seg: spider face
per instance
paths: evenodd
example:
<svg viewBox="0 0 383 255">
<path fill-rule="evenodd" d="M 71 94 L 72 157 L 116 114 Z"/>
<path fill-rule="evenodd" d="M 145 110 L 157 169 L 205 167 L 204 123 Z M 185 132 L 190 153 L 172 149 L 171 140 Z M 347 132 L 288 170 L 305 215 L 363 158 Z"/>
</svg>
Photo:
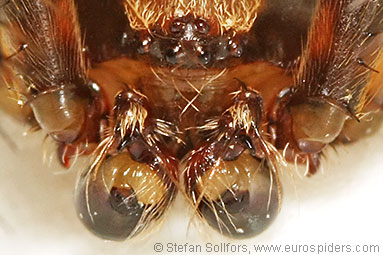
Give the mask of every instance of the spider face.
<svg viewBox="0 0 383 255">
<path fill-rule="evenodd" d="M 246 238 L 259 234 L 273 222 L 281 207 L 282 190 L 278 175 L 287 161 L 307 165 L 307 176 L 316 173 L 324 147 L 340 141 L 348 143 L 361 113 L 383 108 L 378 93 L 382 76 L 377 71 L 382 67 L 381 4 L 380 0 L 351 1 L 267 1 L 174 1 L 129 1 L 11 0 L 2 9 L 7 23 L 1 34 L 4 44 L 3 55 L 8 56 L 3 65 L 4 80 L 26 108 L 30 108 L 35 122 L 56 141 L 62 163 L 69 167 L 71 158 L 79 154 L 93 153 L 93 161 L 80 177 L 76 189 L 76 208 L 80 218 L 91 231 L 102 238 L 120 240 L 135 236 L 162 218 L 178 192 L 185 196 L 200 217 L 220 233 L 235 238 Z"/>
</svg>

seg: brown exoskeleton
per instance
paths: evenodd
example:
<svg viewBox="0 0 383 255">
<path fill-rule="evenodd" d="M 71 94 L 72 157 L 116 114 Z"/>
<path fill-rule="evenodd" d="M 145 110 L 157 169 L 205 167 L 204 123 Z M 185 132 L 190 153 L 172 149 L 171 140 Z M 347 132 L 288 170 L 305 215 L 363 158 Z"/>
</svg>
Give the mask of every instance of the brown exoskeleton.
<svg viewBox="0 0 383 255">
<path fill-rule="evenodd" d="M 6 20 L 1 36 L 3 53 L 3 77 L 11 91 L 16 93 L 18 101 L 31 110 L 38 125 L 56 141 L 62 163 L 69 167 L 71 158 L 79 153 L 93 153 L 95 159 L 79 179 L 76 190 L 76 207 L 81 220 L 95 234 L 107 239 L 119 240 L 135 236 L 163 215 L 178 191 L 186 197 L 198 214 L 211 226 L 223 234 L 237 238 L 251 237 L 260 233 L 270 225 L 280 210 L 282 198 L 279 172 L 285 161 L 307 164 L 307 176 L 316 173 L 323 148 L 337 141 L 349 142 L 354 140 L 362 114 L 380 110 L 382 106 L 381 86 L 382 52 L 382 21 L 381 0 L 320 0 L 316 1 L 236 0 L 165 0 L 77 1 L 65 0 L 11 0 L 2 7 Z"/>
</svg>

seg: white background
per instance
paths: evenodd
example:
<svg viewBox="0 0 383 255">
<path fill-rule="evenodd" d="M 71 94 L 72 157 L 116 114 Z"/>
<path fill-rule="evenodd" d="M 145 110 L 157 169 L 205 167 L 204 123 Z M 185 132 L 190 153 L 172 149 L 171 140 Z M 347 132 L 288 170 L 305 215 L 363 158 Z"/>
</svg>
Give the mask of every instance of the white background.
<svg viewBox="0 0 383 255">
<path fill-rule="evenodd" d="M 309 245 L 340 244 L 381 244 L 381 255 L 383 251 L 383 129 L 373 136 L 363 139 L 357 143 L 337 148 L 338 155 L 331 148 L 326 154 L 328 159 L 323 163 L 324 171 L 311 178 L 300 179 L 292 169 L 283 170 L 284 199 L 281 213 L 272 226 L 260 236 L 244 241 L 238 241 L 226 239 L 192 218 L 190 208 L 179 198 L 168 214 L 163 224 L 144 238 L 121 242 L 106 242 L 90 234 L 77 219 L 73 205 L 73 191 L 78 172 L 86 166 L 79 162 L 69 171 L 60 167 L 54 159 L 50 168 L 42 162 L 42 143 L 44 136 L 41 132 L 23 136 L 28 127 L 18 124 L 8 117 L 2 116 L 0 125 L 6 135 L 16 143 L 17 147 L 11 146 L 0 138 L 0 254 L 165 254 L 154 252 L 153 245 L 158 242 L 164 243 L 197 244 L 230 242 L 232 244 L 305 244 Z M 53 146 L 47 146 L 49 151 Z"/>
</svg>

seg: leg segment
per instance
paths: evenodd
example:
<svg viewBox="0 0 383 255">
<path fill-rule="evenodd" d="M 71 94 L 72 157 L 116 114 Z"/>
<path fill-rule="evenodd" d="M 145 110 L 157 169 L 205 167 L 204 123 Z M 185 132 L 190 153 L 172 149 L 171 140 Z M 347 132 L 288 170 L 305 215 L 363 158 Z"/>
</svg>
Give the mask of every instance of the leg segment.
<svg viewBox="0 0 383 255">
<path fill-rule="evenodd" d="M 6 28 L 4 33 L 6 45 L 8 52 L 16 52 L 21 44 L 25 47 L 8 59 L 7 63 L 15 73 L 15 78 L 10 85 L 19 95 L 22 100 L 31 107 L 35 118 L 43 130 L 50 134 L 58 143 L 76 146 L 98 141 L 99 120 L 102 110 L 98 91 L 92 87 L 87 77 L 87 70 L 85 60 L 83 56 L 81 39 L 74 2 L 69 0 L 14 0 L 4 6 L 9 23 Z"/>
<path fill-rule="evenodd" d="M 382 37 L 378 36 L 373 38 L 366 32 L 375 21 L 374 18 L 379 10 L 379 5 L 374 1 L 365 1 L 357 5 L 351 1 L 342 1 L 320 0 L 312 24 L 309 34 L 309 39 L 296 72 L 294 84 L 288 93 L 283 94 L 279 99 L 277 110 L 271 113 L 270 120 L 273 124 L 270 128 L 275 135 L 277 148 L 282 149 L 287 148 L 288 153 L 294 157 L 302 157 L 311 162 L 310 173 L 314 173 L 316 169 L 315 160 L 311 160 L 318 156 L 326 145 L 334 141 L 342 131 L 346 119 L 352 118 L 356 119 L 358 114 L 366 100 L 366 90 L 377 58 L 379 54 Z"/>
</svg>

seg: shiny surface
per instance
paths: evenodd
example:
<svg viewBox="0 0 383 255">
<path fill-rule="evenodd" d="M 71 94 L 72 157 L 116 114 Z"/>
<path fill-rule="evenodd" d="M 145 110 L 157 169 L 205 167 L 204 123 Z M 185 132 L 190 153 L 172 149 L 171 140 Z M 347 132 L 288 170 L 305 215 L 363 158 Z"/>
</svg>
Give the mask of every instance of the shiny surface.
<svg viewBox="0 0 383 255">
<path fill-rule="evenodd" d="M 383 175 L 381 170 L 382 160 L 383 129 L 379 128 L 380 133 L 338 149 L 337 155 L 331 148 L 326 152 L 327 158 L 324 164 L 325 170 L 310 178 L 299 178 L 292 167 L 283 171 L 284 201 L 282 211 L 272 226 L 264 234 L 248 240 L 239 240 L 227 239 L 196 220 L 189 205 L 179 196 L 161 228 L 154 229 L 151 234 L 141 238 L 136 238 L 130 242 L 106 242 L 96 237 L 80 224 L 73 206 L 73 189 L 78 173 L 77 169 L 86 167 L 88 162 L 79 160 L 71 170 L 65 170 L 54 159 L 50 167 L 42 162 L 42 141 L 44 134 L 40 132 L 23 137 L 22 133 L 28 130 L 28 127 L 18 124 L 8 116 L 2 115 L 1 127 L 7 136 L 16 143 L 16 152 L 1 138 L 1 162 L 0 175 L 2 182 L 0 189 L 0 246 L 5 254 L 24 254 L 28 253 L 49 254 L 103 254 L 107 253 L 121 255 L 132 253 L 153 255 L 158 253 L 153 250 L 154 243 L 200 244 L 203 246 L 209 242 L 213 244 L 229 243 L 238 245 L 246 244 L 250 246 L 261 244 L 311 244 L 315 245 L 334 244 L 369 244 L 380 243 L 383 232 L 383 203 L 376 203 L 381 200 Z M 362 221 L 354 220 L 365 214 L 368 207 L 368 216 Z M 348 228 L 353 223 L 353 232 Z M 221 254 L 212 252 L 203 254 Z"/>
<path fill-rule="evenodd" d="M 141 232 L 145 226 L 156 219 L 163 213 L 164 205 L 168 203 L 171 198 L 163 179 L 158 176 L 156 170 L 146 164 L 133 161 L 127 152 L 125 152 L 109 158 L 103 161 L 99 168 L 88 173 L 80 178 L 78 183 L 75 197 L 76 199 L 76 208 L 80 218 L 85 225 L 94 233 L 102 238 L 116 240 L 122 240 Z"/>
<path fill-rule="evenodd" d="M 85 119 L 88 101 L 78 97 L 73 91 L 67 90 L 57 90 L 55 92 L 39 96 L 30 105 L 34 113 L 35 118 L 41 127 L 54 137 L 58 141 L 66 143 L 72 142 L 78 138 L 83 127 Z"/>
<path fill-rule="evenodd" d="M 203 197 L 198 207 L 199 212 L 203 215 L 209 225 L 225 235 L 235 238 L 244 238 L 253 236 L 258 234 L 265 230 L 274 220 L 279 211 L 280 199 L 280 191 L 278 188 L 276 175 L 267 166 L 265 162 L 260 162 L 244 151 L 236 160 L 230 161 L 220 160 L 217 164 L 207 171 L 201 176 L 197 185 L 198 192 Z"/>
<path fill-rule="evenodd" d="M 338 136 L 342 130 L 345 121 L 348 117 L 345 110 L 335 105 L 328 103 L 324 100 L 314 98 L 300 104 L 294 105 L 289 108 L 291 114 L 293 125 L 292 123 L 293 136 L 300 150 L 309 153 L 318 153 L 328 144 L 334 141 Z"/>
<path fill-rule="evenodd" d="M 271 78 L 272 82 L 269 83 L 269 80 L 267 80 L 267 87 L 265 84 L 261 84 L 258 88 L 257 86 L 260 82 L 256 79 L 250 79 L 254 76 L 242 76 L 235 72 L 236 68 L 230 68 L 234 66 L 238 65 L 242 71 L 245 66 L 246 68 L 246 59 L 245 57 L 239 61 L 230 60 L 230 64 L 224 63 L 223 67 L 229 67 L 226 69 L 221 66 L 216 65 L 212 67 L 218 67 L 218 70 L 213 68 L 213 72 L 219 73 L 216 76 L 217 79 L 223 77 L 217 84 L 214 84 L 218 86 L 213 86 L 210 84 L 210 80 L 202 82 L 201 86 L 195 86 L 191 80 L 185 79 L 181 81 L 177 80 L 173 82 L 174 88 L 170 89 L 170 90 L 177 99 L 177 96 L 179 100 L 175 106 L 179 108 L 175 115 L 181 119 L 181 117 L 188 119 L 188 123 L 183 123 L 182 125 L 174 124 L 178 127 L 179 125 L 180 130 L 186 141 L 186 149 L 184 150 L 189 150 L 195 146 L 199 146 L 198 145 L 199 140 L 203 140 L 207 137 L 199 136 L 198 132 L 193 133 L 193 131 L 189 132 L 189 128 L 194 129 L 202 129 L 206 128 L 200 126 L 204 123 L 201 123 L 201 118 L 205 120 L 213 118 L 217 115 L 221 115 L 227 108 L 226 104 L 230 105 L 234 103 L 233 107 L 237 109 L 233 115 L 233 121 L 229 123 L 223 123 L 223 125 L 231 124 L 235 132 L 243 132 L 244 130 L 248 133 L 245 134 L 250 137 L 255 145 L 256 146 L 260 144 L 266 144 L 265 139 L 272 145 L 276 140 L 274 136 L 275 130 L 275 125 L 274 124 L 278 121 L 282 122 L 282 125 L 277 125 L 277 131 L 281 134 L 286 130 L 289 131 L 293 128 L 292 132 L 285 132 L 287 133 L 280 136 L 287 139 L 281 143 L 276 143 L 277 149 L 284 149 L 283 153 L 288 150 L 287 147 L 289 147 L 290 143 L 288 139 L 292 139 L 295 138 L 301 151 L 309 153 L 305 155 L 303 152 L 303 156 L 307 156 L 308 167 L 312 170 L 311 173 L 313 173 L 318 169 L 316 169 L 319 165 L 319 158 L 320 154 L 319 153 L 323 146 L 320 144 L 323 140 L 323 137 L 327 138 L 328 133 L 325 134 L 320 134 L 321 129 L 315 130 L 315 126 L 309 123 L 308 128 L 302 132 L 301 132 L 300 128 L 306 124 L 305 118 L 311 115 L 312 112 L 316 112 L 316 110 L 312 111 L 307 111 L 305 107 L 303 109 L 299 109 L 295 111 L 292 117 L 292 123 L 284 123 L 284 119 L 280 120 L 281 115 L 276 114 L 276 116 L 269 117 L 274 114 L 273 109 L 268 108 L 267 106 L 273 105 L 274 102 L 278 100 L 277 95 L 279 93 L 280 89 L 284 89 L 291 85 L 291 84 L 287 81 L 291 79 L 291 73 L 284 73 L 286 65 L 293 65 L 296 63 L 297 59 L 290 60 L 293 62 L 284 62 L 283 59 L 284 56 L 273 56 L 270 61 L 267 57 L 266 59 L 271 62 L 269 63 L 270 67 L 266 69 L 271 69 L 275 68 L 279 70 L 281 74 L 281 76 L 274 79 L 274 77 Z M 346 2 L 340 1 L 341 2 L 323 1 L 329 5 L 324 4 L 319 10 L 318 15 L 315 20 L 319 21 L 314 23 L 313 29 L 311 31 L 310 36 L 314 35 L 322 38 L 323 34 L 319 32 L 323 28 L 326 33 L 325 33 L 323 38 L 329 40 L 325 40 L 326 43 L 322 45 L 320 43 L 316 44 L 319 40 L 315 37 L 308 45 L 310 46 L 307 49 L 306 53 L 315 53 L 314 58 L 309 54 L 303 54 L 308 58 L 303 58 L 301 66 L 304 68 L 299 68 L 300 71 L 297 77 L 299 81 L 295 84 L 299 87 L 300 83 L 298 82 L 306 83 L 307 77 L 301 78 L 304 77 L 300 74 L 307 74 L 311 67 L 316 66 L 311 64 L 311 62 L 315 62 L 317 54 L 320 54 L 319 59 L 323 62 L 320 62 L 319 68 L 313 68 L 317 75 L 313 75 L 314 78 L 319 77 L 319 82 L 315 81 L 313 87 L 310 82 L 308 87 L 302 87 L 305 88 L 301 91 L 302 93 L 296 95 L 305 97 L 313 95 L 311 89 L 312 87 L 316 88 L 317 86 L 321 88 L 320 94 L 314 94 L 314 96 L 329 96 L 324 92 L 328 91 L 320 86 L 324 86 L 321 81 L 324 80 L 339 78 L 337 75 L 331 76 L 334 73 L 331 71 L 337 71 L 339 70 L 337 62 L 328 62 L 326 56 L 339 53 L 339 51 L 333 51 L 331 46 L 332 42 L 337 50 L 338 46 L 342 49 L 345 48 L 349 48 L 347 44 L 343 45 L 341 43 L 343 39 L 348 39 L 354 35 L 359 35 L 357 38 L 357 45 L 354 47 L 360 46 L 363 38 L 367 39 L 368 34 L 363 33 L 359 33 L 359 32 L 367 30 L 368 27 L 363 25 L 365 22 L 361 22 L 360 30 L 357 26 L 356 32 L 353 30 L 344 30 L 350 32 L 345 34 L 347 38 L 339 37 L 338 34 L 334 35 L 335 40 L 330 39 L 332 38 L 331 31 L 334 31 L 334 33 L 338 33 L 340 31 L 344 28 L 350 28 L 351 21 L 349 24 L 348 19 L 352 21 L 363 17 L 358 12 L 348 14 L 349 9 L 346 8 Z M 155 102 L 158 97 L 155 91 L 150 91 L 146 93 L 143 92 L 144 85 L 148 85 L 146 89 L 152 90 L 153 85 L 155 85 L 150 82 L 155 79 L 157 83 L 163 82 L 158 72 L 163 72 L 165 77 L 169 77 L 171 78 L 167 81 L 171 80 L 173 81 L 175 77 L 173 70 L 169 70 L 163 69 L 165 64 L 161 63 L 162 59 L 161 59 L 160 63 L 152 63 L 151 59 L 145 58 L 145 56 L 141 56 L 143 57 L 138 57 L 139 61 L 145 62 L 146 63 L 150 63 L 146 67 L 145 72 L 140 72 L 136 74 L 138 76 L 138 80 L 131 79 L 136 82 L 131 83 L 128 81 L 131 81 L 129 76 L 122 76 L 122 81 L 119 81 L 123 88 L 127 90 L 134 88 L 141 89 L 136 93 L 138 94 L 142 93 L 150 95 L 151 93 Z M 110 190 L 107 184 L 108 190 L 107 196 L 108 200 L 103 198 L 99 200 L 102 202 L 107 201 L 106 206 L 102 205 L 100 207 L 110 207 L 116 212 L 122 215 L 128 215 L 131 208 L 136 208 L 137 203 L 139 205 L 140 200 L 143 200 L 143 197 L 135 196 L 131 196 L 134 192 L 133 184 L 128 187 L 112 187 Z M 131 102 L 122 102 L 122 105 L 114 104 L 111 100 L 105 99 L 111 95 L 108 95 L 102 100 L 106 107 L 104 112 L 99 111 L 99 115 L 105 116 L 104 123 L 111 119 L 110 125 L 105 129 L 110 128 L 104 133 L 102 134 L 114 139 L 122 139 L 121 145 L 128 143 L 131 137 L 127 138 L 125 136 L 126 130 L 121 132 L 121 137 L 117 137 L 120 130 L 125 130 L 123 129 L 119 129 L 119 125 L 115 126 L 114 127 L 113 118 L 118 119 L 125 114 L 121 112 L 115 115 L 111 114 L 111 109 L 117 108 L 121 106 L 123 108 L 124 106 L 129 107 Z M 231 100 L 224 100 L 220 97 L 213 93 L 215 88 L 217 88 L 224 94 L 228 94 L 232 92 L 240 93 L 244 90 L 250 89 L 254 89 L 254 90 L 259 88 L 259 93 L 264 101 L 264 105 L 262 104 L 262 100 L 259 100 L 260 104 L 257 105 L 257 110 L 255 115 L 254 112 L 249 113 L 245 100 L 242 102 L 243 99 L 240 99 L 239 102 L 235 99 Z M 209 54 L 205 54 L 207 51 L 202 47 L 198 47 L 201 45 L 186 45 L 186 48 L 184 45 L 189 43 L 188 41 L 192 40 L 194 44 L 195 42 L 199 43 L 202 37 L 196 35 L 195 31 L 193 31 L 193 27 L 190 22 L 185 22 L 185 32 L 180 40 L 182 45 L 181 46 L 187 49 L 190 46 L 190 54 L 185 53 L 184 57 L 187 56 L 197 56 L 202 57 L 202 62 L 203 60 L 206 66 L 210 60 Z M 171 109 L 167 107 L 166 103 L 173 104 L 175 100 L 168 100 L 172 98 L 168 97 L 165 101 L 165 104 L 157 104 L 150 101 L 149 107 L 145 106 L 147 110 L 151 105 L 155 106 L 159 106 L 157 109 L 157 107 L 153 110 L 154 114 L 152 115 L 149 114 L 148 121 L 152 118 L 156 118 L 157 116 L 165 123 L 164 119 L 172 122 L 176 122 L 177 118 L 172 118 L 170 113 Z M 82 184 L 80 180 L 80 198 L 82 194 L 82 198 L 84 197 L 86 198 L 82 200 L 88 200 L 84 203 L 88 207 L 86 208 L 91 222 L 94 223 L 93 212 L 88 208 L 90 207 L 89 198 L 94 194 L 99 195 L 97 194 L 102 192 L 101 185 L 94 190 L 90 193 L 91 195 L 87 194 L 88 188 L 92 187 L 92 185 L 96 183 L 95 179 L 90 178 L 86 182 L 86 189 L 81 191 Z M 176 64 L 180 64 L 180 70 L 185 67 L 190 68 L 193 73 L 192 76 L 196 77 L 193 68 L 195 68 L 195 62 L 191 61 L 191 65 L 185 65 L 181 63 L 182 61 L 179 63 L 177 59 L 177 55 L 180 49 L 179 45 L 175 45 L 174 49 L 172 49 L 165 59 L 168 63 L 178 65 Z M 147 123 L 153 124 L 155 121 L 151 122 L 146 122 L 146 125 L 142 124 L 136 129 L 135 125 L 133 124 L 126 129 L 131 128 L 131 133 L 138 133 L 138 137 L 142 135 L 146 138 L 150 132 L 151 128 L 155 129 L 154 125 L 152 126 Z M 125 57 L 131 61 L 132 56 L 138 56 L 135 54 L 142 54 L 136 46 L 131 48 L 127 47 L 121 50 L 121 55 L 115 55 L 119 58 L 117 61 L 121 60 L 126 60 Z M 232 197 L 224 192 L 221 194 L 213 194 L 210 191 L 209 197 L 218 197 L 223 199 L 225 205 L 226 204 L 234 211 L 242 209 L 235 206 L 237 205 L 231 201 L 233 201 L 233 197 Z M 232 44 L 236 46 L 234 50 L 230 52 L 236 54 L 240 56 L 242 55 L 241 45 L 243 41 L 241 37 L 237 40 L 230 34 L 223 34 L 225 40 L 230 41 L 236 41 Z M 256 52 L 249 46 L 246 53 L 254 57 L 250 65 L 252 70 L 256 69 L 264 63 L 262 58 L 258 58 Z M 263 145 L 256 149 L 256 154 L 255 156 L 259 159 L 267 158 L 269 161 L 269 156 L 273 153 L 270 153 L 269 149 L 275 149 L 272 147 Z M 341 63 L 345 63 L 352 62 L 352 66 L 356 66 L 360 69 L 364 69 L 363 73 L 369 72 L 370 70 L 365 68 L 364 66 L 354 61 L 353 63 L 351 60 L 354 60 L 353 56 L 354 52 L 352 46 L 350 49 L 352 52 L 347 51 L 345 58 L 350 61 L 341 61 Z M 40 21 L 46 26 L 51 29 L 53 27 L 54 29 L 56 25 L 59 26 L 55 23 L 51 23 L 45 19 L 37 19 L 36 24 L 34 22 L 31 18 L 31 24 L 37 25 L 30 29 L 34 34 L 40 32 L 35 27 L 39 27 L 38 25 Z M 165 143 L 161 144 L 162 148 L 154 146 L 153 146 L 152 150 L 155 147 L 156 153 L 167 156 L 171 157 L 173 155 L 169 151 L 164 148 L 165 153 L 162 152 L 163 147 L 172 147 L 172 145 L 169 141 L 169 143 Z M 42 15 L 47 13 L 43 10 L 47 7 L 45 7 L 35 13 L 34 8 L 30 8 L 23 14 L 20 16 L 27 17 L 31 13 L 32 18 L 39 17 L 41 13 Z M 353 91 L 344 90 L 343 92 L 347 94 L 341 99 L 347 101 L 350 96 L 355 99 L 360 90 L 356 89 Z M 121 153 L 121 151 L 117 151 L 108 151 L 101 156 L 101 161 L 105 160 L 106 161 L 101 163 L 101 165 L 107 162 L 109 156 L 115 157 L 115 153 Z M 246 191 L 238 190 L 238 199 L 241 203 L 243 202 L 247 203 L 251 199 L 247 200 Z M 134 34 L 136 36 L 134 40 L 132 39 L 132 43 L 134 42 L 138 43 L 142 43 L 150 41 L 150 38 L 143 38 L 136 35 L 140 34 L 138 32 Z M 280 84 L 275 88 L 272 91 L 277 93 L 271 93 L 269 87 L 272 83 L 276 83 L 275 80 L 281 79 L 286 78 L 283 84 Z M 114 89 L 109 89 L 109 83 L 99 83 L 101 89 L 106 90 L 111 90 L 106 93 L 113 94 Z M 97 134 L 98 130 L 99 130 L 97 126 L 95 128 L 84 131 L 85 135 L 83 141 L 88 142 L 87 135 L 86 133 L 89 131 L 93 134 Z M 297 159 L 300 155 L 295 154 L 294 148 L 288 152 L 293 157 L 289 158 L 292 162 L 294 159 L 297 163 Z M 182 153 L 187 153 L 181 149 L 177 148 L 173 152 L 178 155 L 178 159 L 182 159 Z M 36 48 L 30 47 L 37 52 L 32 52 L 32 56 L 37 54 L 39 51 L 43 52 L 46 48 L 38 47 L 34 47 Z M 20 30 L 24 30 L 24 29 L 30 22 L 22 20 L 19 24 L 20 24 L 21 28 Z M 206 105 L 207 110 L 203 110 L 202 113 L 199 112 L 201 107 L 195 107 L 194 102 L 197 104 Z M 31 2 L 33 7 L 34 1 L 21 0 L 21 6 L 15 6 L 14 8 L 15 10 L 22 6 L 24 3 Z M 292 101 L 285 104 L 287 105 L 278 105 L 282 107 L 282 112 L 289 107 Z M 55 16 L 57 16 L 59 21 L 62 19 L 61 14 L 53 9 L 50 11 L 55 12 Z M 49 44 L 51 49 L 55 48 L 61 50 L 60 46 L 65 44 L 61 44 L 53 45 Z M 94 174 L 97 175 L 99 168 L 91 169 L 90 176 Z M 133 114 L 132 121 L 128 123 L 135 123 L 138 116 Z M 338 132 L 331 132 L 330 137 L 334 139 Z M 230 181 L 226 183 L 226 180 L 221 179 L 221 182 L 225 185 L 231 185 Z M 63 35 L 70 30 L 70 26 L 68 30 L 63 29 L 62 33 L 58 33 L 59 35 Z M 209 165 L 204 165 L 206 166 L 201 167 L 203 172 L 208 170 Z M 234 76 L 227 76 L 223 74 L 227 71 L 234 74 Z M 284 55 L 286 49 L 278 46 L 277 48 L 281 49 L 282 53 L 280 54 Z M 170 43 L 169 41 L 165 41 L 164 48 L 169 47 Z M 333 99 L 338 100 L 341 95 L 336 93 Z M 217 163 L 217 159 L 218 157 L 216 153 L 212 155 L 217 157 L 213 159 L 213 163 Z M 334 6 L 333 12 L 329 12 L 327 9 L 330 5 L 330 7 Z M 190 95 L 186 96 L 182 94 L 191 90 L 192 92 Z M 324 113 L 325 117 L 321 119 L 326 119 L 330 115 L 331 117 L 332 113 L 326 115 L 326 110 Z M 45 92 L 52 92 L 51 90 L 47 89 L 41 91 L 41 95 Z M 265 118 L 261 119 L 262 114 L 264 109 L 266 111 Z M 322 25 L 321 16 L 326 17 L 322 20 L 326 21 L 325 25 Z M 306 29 L 301 29 L 298 33 L 305 34 Z M 186 89 L 179 89 L 178 85 L 183 84 Z M 303 118 L 298 118 L 296 118 L 300 116 L 300 110 L 304 111 L 303 112 Z M 37 6 L 44 5 L 43 2 L 37 1 Z M 334 20 L 338 19 L 343 22 L 338 23 L 334 21 L 333 23 L 332 21 L 334 17 Z M 61 55 L 64 58 L 65 55 L 57 51 L 59 59 Z M 313 164 L 311 164 L 311 160 L 309 163 L 309 159 L 314 159 L 317 161 Z M 155 32 L 156 27 L 150 28 L 150 32 Z M 31 79 L 36 78 L 33 72 L 31 72 Z M 92 54 L 97 55 L 97 52 L 85 52 L 92 55 Z M 254 34 L 250 33 L 249 39 L 253 39 Z M 135 209 L 133 214 L 140 214 L 141 213 L 138 209 L 136 213 Z M 274 126 L 269 128 L 265 127 L 270 123 Z M 350 81 L 343 86 L 349 86 L 351 89 Z M 351 77 L 355 79 L 355 83 L 361 82 L 355 78 L 357 77 Z M 130 225 L 134 226 L 137 222 L 137 219 Z M 155 52 L 161 52 L 161 50 L 158 50 L 155 45 Z M 335 128 L 334 127 L 335 131 L 339 131 L 341 127 Z M 202 93 L 204 88 L 209 93 Z M 346 70 L 349 66 L 345 64 L 344 69 Z M 132 227 L 129 229 L 129 233 L 133 232 Z M 301 37 L 296 45 L 301 45 L 300 43 Z M 336 92 L 341 90 L 337 87 L 335 88 Z M 354 103 L 347 106 L 354 107 L 355 105 Z M 261 197 L 264 198 L 265 196 L 261 191 Z M 208 38 L 213 41 L 218 38 Z M 142 118 L 139 123 L 145 123 Z M 275 174 L 277 176 L 277 170 L 273 169 Z M 134 184 L 135 182 L 132 177 L 129 181 L 133 181 Z M 79 55 L 79 52 L 75 52 L 74 55 Z M 149 142 L 154 145 L 153 139 Z M 14 4 L 14 2 L 10 2 L 10 6 Z M 354 82 L 354 79 L 348 79 L 352 82 Z M 269 192 L 270 196 L 272 196 L 273 192 Z M 223 126 L 219 123 L 218 128 Z M 23 70 L 21 72 L 27 73 L 27 71 Z M 321 115 L 323 109 L 322 108 L 319 115 Z M 265 204 L 264 202 L 261 202 L 261 206 Z M 334 59 L 340 59 L 336 56 L 335 56 Z M 273 67 L 270 66 L 273 64 L 277 65 Z M 334 83 L 330 83 L 331 86 L 334 86 Z M 321 136 L 322 135 L 322 141 L 319 141 Z M 28 63 L 24 65 L 28 68 Z M 289 126 L 286 124 L 291 124 L 294 126 Z M 202 187 L 202 192 L 206 188 Z M 230 187 L 230 191 L 235 188 Z M 148 201 L 156 201 L 154 200 L 148 199 Z M 130 52 L 129 49 L 133 49 L 131 50 L 135 52 Z M 329 65 L 332 67 L 327 68 L 327 65 Z M 122 182 L 123 186 L 127 183 Z M 290 40 L 285 37 L 284 40 Z M 306 63 L 310 63 L 306 66 L 304 66 Z M 146 83 L 142 81 L 147 79 Z M 80 83 L 83 85 L 89 83 Z M 104 59 L 105 63 L 108 58 Z M 112 129 L 112 134 L 107 131 L 111 131 Z M 267 133 L 269 130 L 272 134 Z M 240 152 L 235 155 L 239 156 Z M 196 71 L 204 71 L 203 69 Z M 240 71 L 239 73 L 241 74 L 244 72 Z M 204 76 L 206 77 L 207 75 L 205 72 Z M 345 76 L 341 76 L 342 80 Z M 27 84 L 27 86 L 31 86 L 31 84 Z M 51 117 L 51 121 L 55 120 Z M 311 120 L 307 122 L 315 122 Z M 193 177 L 201 177 L 197 175 Z M 76 44 L 77 47 L 81 44 Z M 170 51 L 166 50 L 167 54 Z M 329 59 L 332 60 L 332 55 Z M 168 127 L 168 124 L 163 126 Z M 150 140 L 145 140 L 147 143 Z M 97 143 L 101 140 L 96 140 Z M 119 146 L 117 146 L 112 149 L 115 149 Z M 208 219 L 208 222 L 213 222 Z M 234 86 L 231 85 L 233 81 Z M 95 164 L 100 163 L 96 161 Z M 106 231 L 109 229 L 105 227 Z M 60 71 L 64 70 L 65 69 L 60 69 Z M 101 231 L 104 229 L 102 226 Z M 75 10 L 73 8 L 69 10 Z M 309 18 L 309 15 L 305 16 Z M 325 30 L 329 28 L 329 31 Z M 78 43 L 81 40 L 77 40 Z M 124 52 L 125 49 L 128 52 Z M 111 56 L 115 56 L 112 53 Z M 33 70 L 33 65 L 31 65 L 31 66 Z M 236 73 L 239 76 L 235 76 Z M 165 131 L 165 128 L 161 129 Z M 258 135 L 254 135 L 255 132 Z M 71 135 L 67 136 L 71 138 Z M 172 137 L 169 134 L 168 137 Z M 312 152 L 314 154 L 308 154 Z M 282 171 L 280 168 L 278 171 Z M 97 201 L 99 199 L 93 199 Z M 80 211 L 84 211 L 82 208 Z M 50 41 L 49 38 L 48 36 L 48 41 Z M 63 73 L 66 74 L 65 70 Z M 334 94 L 329 93 L 333 96 Z M 69 3 L 68 1 L 64 3 Z M 351 34 L 354 32 L 356 34 Z M 201 59 L 199 57 L 199 62 Z M 123 68 L 120 66 L 121 70 Z M 314 81 L 313 79 L 309 81 Z M 238 122 L 240 124 L 237 126 Z M 276 124 L 281 124 L 280 122 Z M 214 131 L 219 131 L 218 129 Z M 274 179 L 273 177 L 269 179 Z M 269 202 L 272 200 L 270 198 Z M 105 216 L 107 213 L 105 211 Z M 82 16 L 82 13 L 79 14 Z M 189 85 L 189 88 L 186 86 Z M 188 115 L 185 114 L 188 112 Z M 235 186 L 235 183 L 232 185 Z M 244 80 L 240 79 L 244 78 Z M 236 107 L 239 105 L 240 107 Z M 111 148 L 107 148 L 108 150 Z M 304 121 L 300 120 L 303 119 Z M 300 49 L 300 47 L 297 48 Z M 318 50 L 324 50 L 322 51 Z M 38 93 L 38 91 L 35 92 Z M 230 94 L 236 94 L 232 93 Z M 166 137 L 166 131 L 165 134 Z M 218 156 L 221 157 L 221 155 Z M 40 31 L 41 32 L 45 31 Z"/>
</svg>

